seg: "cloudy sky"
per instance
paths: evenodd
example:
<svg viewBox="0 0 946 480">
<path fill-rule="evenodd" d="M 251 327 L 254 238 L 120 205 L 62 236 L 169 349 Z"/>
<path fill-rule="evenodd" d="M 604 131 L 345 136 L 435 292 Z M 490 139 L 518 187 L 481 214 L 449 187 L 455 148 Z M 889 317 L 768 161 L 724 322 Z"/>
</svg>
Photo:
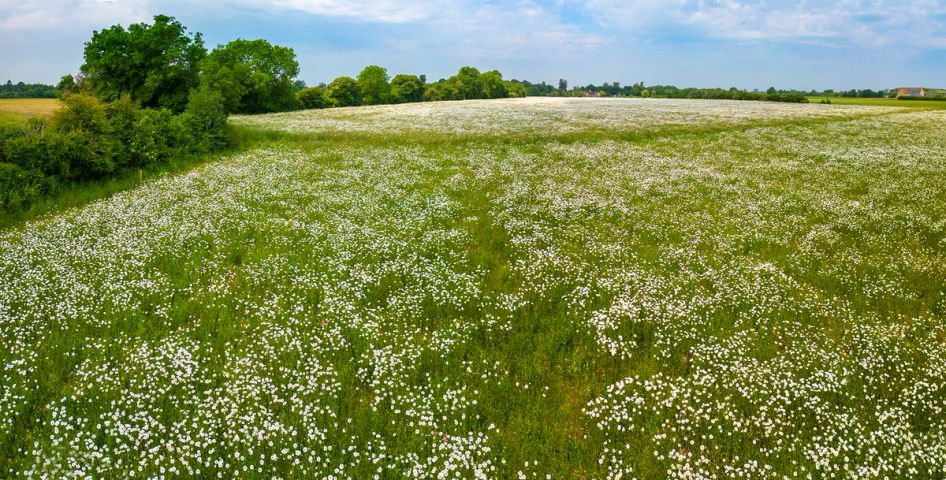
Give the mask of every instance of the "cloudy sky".
<svg viewBox="0 0 946 480">
<path fill-rule="evenodd" d="M 426 74 L 431 81 L 451 74 L 463 65 L 502 70 L 504 77 L 553 82 L 565 77 L 573 85 L 607 82 L 758 88 L 887 88 L 900 85 L 946 86 L 946 0 L 844 0 L 840 1 L 782 0 L 494 0 L 228 0 L 213 2 L 141 0 L 0 0 L 0 80 L 53 83 L 63 74 L 77 71 L 82 62 L 83 44 L 95 29 L 150 20 L 158 12 L 176 17 L 192 31 L 202 32 L 209 48 L 236 38 L 263 38 L 295 49 L 302 69 L 301 78 L 313 84 L 342 75 L 354 75 L 366 64 L 383 65 L 392 73 Z"/>
</svg>

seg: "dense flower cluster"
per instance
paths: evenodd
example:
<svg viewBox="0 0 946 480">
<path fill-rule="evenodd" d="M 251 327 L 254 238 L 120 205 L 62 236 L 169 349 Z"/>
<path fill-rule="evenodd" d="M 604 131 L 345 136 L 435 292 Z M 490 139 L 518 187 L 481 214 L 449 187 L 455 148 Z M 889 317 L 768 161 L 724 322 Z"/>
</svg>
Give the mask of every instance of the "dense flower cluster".
<svg viewBox="0 0 946 480">
<path fill-rule="evenodd" d="M 505 134 L 578 132 L 597 129 L 643 131 L 669 126 L 694 126 L 729 125 L 765 120 L 787 120 L 805 118 L 834 118 L 891 111 L 889 107 L 870 107 L 828 106 L 813 104 L 780 105 L 766 102 L 753 102 L 706 100 L 642 99 L 601 98 L 585 99 L 553 97 L 530 97 L 524 98 L 424 103 L 331 109 L 316 112 L 306 111 L 250 116 L 237 116 L 231 120 L 236 124 L 293 132 L 374 132 L 394 133 L 415 131 L 460 134 Z"/>
<path fill-rule="evenodd" d="M 523 122 L 547 133 L 502 143 L 476 136 L 436 145 L 393 139 L 387 145 L 281 143 L 238 155 L 0 233 L 0 444 L 6 445 L 3 476 L 39 478 L 935 478 L 946 475 L 946 235 L 946 114 L 824 106 L 714 102 L 531 100 L 516 102 L 416 105 L 339 110 L 240 118 L 241 122 L 308 131 L 340 128 L 384 132 L 415 128 L 443 132 L 506 132 Z M 640 123 L 656 129 L 683 124 L 720 125 L 718 131 L 677 131 L 631 140 L 614 135 L 583 141 L 559 132 L 629 128 Z"/>
</svg>

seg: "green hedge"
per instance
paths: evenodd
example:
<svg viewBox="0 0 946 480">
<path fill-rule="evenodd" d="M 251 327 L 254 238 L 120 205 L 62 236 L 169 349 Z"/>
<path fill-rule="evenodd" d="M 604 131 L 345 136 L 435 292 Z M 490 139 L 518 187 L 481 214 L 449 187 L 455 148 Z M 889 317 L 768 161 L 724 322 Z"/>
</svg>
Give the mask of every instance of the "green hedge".
<svg viewBox="0 0 946 480">
<path fill-rule="evenodd" d="M 58 186 L 66 182 L 102 178 L 124 169 L 167 162 L 177 156 L 210 152 L 227 146 L 226 118 L 220 94 L 207 90 L 196 90 L 191 93 L 186 111 L 177 115 L 166 109 L 141 109 L 126 96 L 105 105 L 92 96 L 76 94 L 65 97 L 63 106 L 50 121 L 32 120 L 24 127 L 0 127 L 0 209 L 14 211 L 28 207 L 35 200 L 55 192 Z"/>
</svg>

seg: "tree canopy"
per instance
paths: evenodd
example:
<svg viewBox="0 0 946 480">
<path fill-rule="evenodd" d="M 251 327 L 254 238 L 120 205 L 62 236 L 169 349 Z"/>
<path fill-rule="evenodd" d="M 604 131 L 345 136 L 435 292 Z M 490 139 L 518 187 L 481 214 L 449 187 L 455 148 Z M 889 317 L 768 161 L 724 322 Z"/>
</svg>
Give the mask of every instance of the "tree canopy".
<svg viewBox="0 0 946 480">
<path fill-rule="evenodd" d="M 394 77 L 391 82 L 391 92 L 392 100 L 396 103 L 418 102 L 422 100 L 425 86 L 423 81 L 417 75 L 399 74 Z"/>
<path fill-rule="evenodd" d="M 362 97 L 362 103 L 366 105 L 373 105 L 389 103 L 390 101 L 391 88 L 388 82 L 389 78 L 387 70 L 383 67 L 371 65 L 364 68 L 359 74 L 357 78 Z"/>
<path fill-rule="evenodd" d="M 295 92 L 293 80 L 299 73 L 299 67 L 294 52 L 291 48 L 273 45 L 263 39 L 253 40 L 238 39 L 212 51 L 202 63 L 202 83 L 211 89 L 221 92 L 227 112 L 255 113 L 292 110 L 295 106 Z"/>
<path fill-rule="evenodd" d="M 350 77 L 338 77 L 326 87 L 325 97 L 332 106 L 339 107 L 356 106 L 361 104 L 361 93 L 359 85 L 357 81 Z"/>
<path fill-rule="evenodd" d="M 98 97 L 106 101 L 116 100 L 124 93 L 130 94 L 133 99 L 144 107 L 157 108 L 168 108 L 175 111 L 182 111 L 186 106 L 190 90 L 197 87 L 199 82 L 199 63 L 207 55 L 200 33 L 189 36 L 186 28 L 172 17 L 157 14 L 153 24 L 139 23 L 130 25 L 127 30 L 118 25 L 93 33 L 91 40 L 85 44 L 85 62 L 81 68 L 87 88 Z"/>
</svg>

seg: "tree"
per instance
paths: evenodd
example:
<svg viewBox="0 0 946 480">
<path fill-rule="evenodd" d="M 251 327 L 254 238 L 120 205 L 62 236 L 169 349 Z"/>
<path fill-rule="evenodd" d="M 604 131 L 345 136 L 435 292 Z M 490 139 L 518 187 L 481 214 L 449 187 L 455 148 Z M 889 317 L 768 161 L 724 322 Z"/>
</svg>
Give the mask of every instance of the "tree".
<svg viewBox="0 0 946 480">
<path fill-rule="evenodd" d="M 425 90 L 423 96 L 423 101 L 437 101 L 454 100 L 458 99 L 457 94 L 453 86 L 448 81 L 444 80 L 445 81 L 440 81 L 428 86 Z"/>
<path fill-rule="evenodd" d="M 425 88 L 421 79 L 417 75 L 399 74 L 392 79 L 391 84 L 391 95 L 394 102 L 396 103 L 417 102 L 422 100 Z"/>
<path fill-rule="evenodd" d="M 482 98 L 492 99 L 499 98 L 504 98 L 508 96 L 508 92 L 503 82 L 501 73 L 497 69 L 480 74 L 479 80 Z"/>
<path fill-rule="evenodd" d="M 293 79 L 299 72 L 299 67 L 294 52 L 291 48 L 273 45 L 263 39 L 253 40 L 238 39 L 214 50 L 202 63 L 203 76 L 201 82 L 208 87 L 221 93 L 227 112 L 255 113 L 292 110 L 295 106 Z"/>
<path fill-rule="evenodd" d="M 178 112 L 184 110 L 190 90 L 197 87 L 199 80 L 199 64 L 206 54 L 201 35 L 197 33 L 192 37 L 187 35 L 186 28 L 172 17 L 157 14 L 152 25 L 141 23 L 130 25 L 127 30 L 118 25 L 93 33 L 91 40 L 85 44 L 85 62 L 80 69 L 86 77 L 86 84 L 91 92 L 103 100 L 110 101 L 118 99 L 122 93 L 129 93 L 133 100 L 146 107 L 159 107 L 168 108 Z"/>
<path fill-rule="evenodd" d="M 510 81 L 503 82 L 504 83 L 508 93 L 508 96 L 514 98 L 521 98 L 526 97 L 528 93 L 526 87 L 521 83 Z"/>
<path fill-rule="evenodd" d="M 61 97 L 74 93 L 77 89 L 76 83 L 74 77 L 70 74 L 62 76 L 59 82 L 56 86 L 57 93 Z"/>
<path fill-rule="evenodd" d="M 305 109 L 319 109 L 327 107 L 328 103 L 325 97 L 325 90 L 321 87 L 316 86 L 303 89 L 296 94 L 297 99 L 300 106 Z"/>
<path fill-rule="evenodd" d="M 559 79 L 558 85 L 559 90 L 563 92 L 567 90 L 568 86 L 568 84 L 567 80 L 563 79 Z"/>
<path fill-rule="evenodd" d="M 371 65 L 364 68 L 359 74 L 357 78 L 358 83 L 362 96 L 362 103 L 366 105 L 373 105 L 389 103 L 390 99 L 390 93 L 389 76 L 387 70 L 383 67 Z"/>
<path fill-rule="evenodd" d="M 468 66 L 464 66 L 459 71 L 457 75 L 451 78 L 455 84 L 458 99 L 475 99 L 482 98 L 482 92 L 480 80 L 480 73 L 478 69 Z"/>
<path fill-rule="evenodd" d="M 332 106 L 340 107 L 357 106 L 361 104 L 361 94 L 358 82 L 354 79 L 350 77 L 338 77 L 329 84 L 325 93 L 325 97 Z"/>
</svg>

